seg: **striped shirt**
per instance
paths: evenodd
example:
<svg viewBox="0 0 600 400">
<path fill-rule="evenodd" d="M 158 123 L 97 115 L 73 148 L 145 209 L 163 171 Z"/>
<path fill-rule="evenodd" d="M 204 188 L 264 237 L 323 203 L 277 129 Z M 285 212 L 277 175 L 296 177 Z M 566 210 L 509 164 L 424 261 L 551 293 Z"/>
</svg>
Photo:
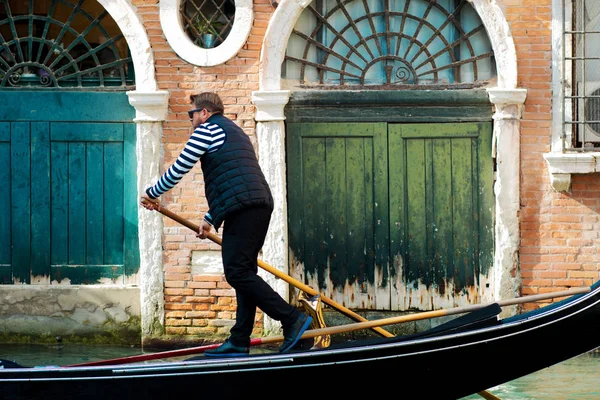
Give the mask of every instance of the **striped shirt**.
<svg viewBox="0 0 600 400">
<path fill-rule="evenodd" d="M 206 122 L 196 128 L 188 140 L 184 148 L 175 162 L 161 177 L 155 185 L 146 190 L 146 194 L 152 198 L 157 198 L 174 187 L 193 167 L 203 154 L 215 152 L 222 146 L 226 139 L 226 132 L 218 125 L 210 122 Z M 212 219 L 208 212 L 204 219 L 208 222 L 212 224 Z"/>
</svg>

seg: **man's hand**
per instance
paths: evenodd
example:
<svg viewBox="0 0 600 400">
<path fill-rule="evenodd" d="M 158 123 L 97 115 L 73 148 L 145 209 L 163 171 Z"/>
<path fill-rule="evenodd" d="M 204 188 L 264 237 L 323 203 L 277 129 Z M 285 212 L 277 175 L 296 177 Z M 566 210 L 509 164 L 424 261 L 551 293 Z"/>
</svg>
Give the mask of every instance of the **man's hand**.
<svg viewBox="0 0 600 400">
<path fill-rule="evenodd" d="M 152 199 L 146 196 L 141 196 L 140 200 L 140 204 L 145 208 L 152 211 L 156 210 L 160 211 L 160 203 L 158 199 Z"/>
<path fill-rule="evenodd" d="M 203 220 L 199 228 L 199 231 L 197 235 L 195 236 L 201 239 L 206 239 L 212 228 L 213 227 L 209 223 L 204 220 Z"/>
</svg>

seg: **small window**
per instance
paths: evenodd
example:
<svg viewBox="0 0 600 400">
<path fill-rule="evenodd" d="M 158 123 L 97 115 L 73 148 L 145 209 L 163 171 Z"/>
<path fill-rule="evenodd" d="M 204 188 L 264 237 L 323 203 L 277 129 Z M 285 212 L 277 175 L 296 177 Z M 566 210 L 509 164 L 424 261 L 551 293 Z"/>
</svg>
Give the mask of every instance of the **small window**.
<svg viewBox="0 0 600 400">
<path fill-rule="evenodd" d="M 563 0 L 564 45 L 565 49 L 563 63 L 563 100 L 564 146 L 572 150 L 587 151 L 598 151 L 600 147 L 600 45 L 600 0 Z"/>
<path fill-rule="evenodd" d="M 236 7 L 233 0 L 183 0 L 181 4 L 181 11 L 182 19 L 184 24 L 183 28 L 186 33 L 193 43 L 200 47 L 207 49 L 219 46 L 228 36 L 233 26 Z"/>
</svg>

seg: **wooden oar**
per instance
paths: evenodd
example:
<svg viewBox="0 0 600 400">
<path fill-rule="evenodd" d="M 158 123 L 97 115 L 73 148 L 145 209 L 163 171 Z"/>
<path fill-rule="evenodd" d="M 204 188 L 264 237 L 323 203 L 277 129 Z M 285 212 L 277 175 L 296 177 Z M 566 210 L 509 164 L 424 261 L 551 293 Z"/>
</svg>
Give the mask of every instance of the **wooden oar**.
<svg viewBox="0 0 600 400">
<path fill-rule="evenodd" d="M 300 338 L 307 339 L 319 336 L 335 334 L 388 325 L 452 315 L 470 312 L 486 307 L 495 303 L 489 303 L 425 312 L 344 325 L 308 330 Z M 129 363 L 197 354 L 217 347 L 221 344 L 212 344 L 197 347 L 118 358 L 70 365 L 66 367 L 95 366 Z M 520 297 L 496 302 L 501 307 L 561 297 L 590 292 L 590 287 L 583 287 L 574 289 Z M 267 337 L 251 339 L 250 346 L 275 343 L 283 341 L 283 335 L 276 335 Z"/>
<path fill-rule="evenodd" d="M 308 294 L 313 295 L 319 294 L 322 302 L 336 309 L 345 315 L 356 321 L 363 322 L 367 321 L 367 319 L 338 303 L 324 296 L 309 286 L 295 279 L 260 260 L 257 261 L 258 266 L 289 283 Z M 154 202 L 149 201 L 146 199 L 142 199 L 142 202 L 153 207 L 157 211 L 166 216 L 187 227 L 197 233 L 200 231 L 198 226 Z M 377 333 L 385 337 L 393 337 L 394 335 L 387 331 L 377 326 L 372 328 Z M 208 239 L 220 245 L 222 244 L 221 238 L 213 233 L 208 233 Z"/>
</svg>

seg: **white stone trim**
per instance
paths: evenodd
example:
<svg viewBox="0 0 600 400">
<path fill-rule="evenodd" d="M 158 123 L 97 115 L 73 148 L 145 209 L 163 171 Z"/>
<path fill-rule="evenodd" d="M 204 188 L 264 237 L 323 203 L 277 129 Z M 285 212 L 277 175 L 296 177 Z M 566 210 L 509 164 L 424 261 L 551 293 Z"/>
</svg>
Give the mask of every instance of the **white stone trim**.
<svg viewBox="0 0 600 400">
<path fill-rule="evenodd" d="M 495 106 L 493 129 L 493 154 L 496 159 L 496 178 L 494 183 L 495 203 L 494 250 L 494 269 L 490 277 L 490 284 L 493 289 L 488 295 L 494 296 L 483 300 L 490 303 L 497 299 L 512 298 L 518 296 L 518 287 L 521 279 L 518 266 L 518 252 L 520 240 L 519 215 L 520 199 L 520 121 L 527 93 L 526 89 L 509 89 L 493 88 L 487 90 L 491 103 Z M 517 307 L 503 309 L 503 315 L 513 314 L 517 312 Z"/>
<path fill-rule="evenodd" d="M 281 90 L 277 91 L 254 91 L 252 94 L 252 100 L 258 109 L 255 116 L 255 121 L 272 121 L 285 120 L 284 109 L 285 105 L 288 103 L 291 91 L 287 90 Z"/>
<path fill-rule="evenodd" d="M 215 48 L 209 49 L 202 48 L 193 43 L 184 31 L 180 11 L 181 0 L 161 0 L 159 5 L 160 9 L 160 23 L 166 38 L 173 50 L 184 60 L 194 65 L 201 66 L 213 66 L 225 63 L 236 55 L 244 45 L 249 35 L 253 22 L 253 0 L 235 0 L 235 21 L 231 30 L 224 42 Z"/>
<path fill-rule="evenodd" d="M 501 180 L 496 186 L 495 251 L 494 266 L 489 278 L 490 289 L 483 288 L 488 282 L 482 282 L 482 301 L 517 297 L 520 284 L 518 274 L 512 275 L 518 268 L 518 253 L 520 233 L 518 221 L 520 168 L 519 158 L 515 158 L 511 155 L 520 153 L 519 145 L 520 115 L 525 92 L 516 88 L 517 84 L 517 62 L 516 51 L 509 25 L 496 0 L 470 0 L 486 29 L 496 58 L 498 78 L 497 87 L 489 91 L 491 101 L 497 108 L 494 120 L 494 135 L 499 163 L 497 173 Z M 272 16 L 264 38 L 260 60 L 259 77 L 259 91 L 255 92 L 255 99 L 266 98 L 271 91 L 274 97 L 282 91 L 281 68 L 290 35 L 301 13 L 311 1 L 295 0 L 282 0 Z M 269 122 L 279 120 L 281 116 L 269 109 L 273 103 L 256 101 L 257 133 L 260 143 L 268 142 L 270 138 L 259 137 L 266 134 L 280 138 L 285 137 L 284 124 Z M 288 251 L 287 224 L 287 210 L 284 215 L 272 218 L 270 229 L 279 233 L 277 238 L 269 236 L 265 244 L 271 251 L 265 254 L 268 260 L 285 260 Z M 278 151 L 262 152 L 259 160 L 263 168 L 268 169 L 285 162 L 285 147 Z M 286 187 L 285 176 L 280 174 L 272 174 L 269 183 L 285 193 Z M 288 264 L 279 267 L 283 272 L 288 272 Z M 287 293 L 278 290 L 283 296 Z"/>
<path fill-rule="evenodd" d="M 127 92 L 130 104 L 136 109 L 136 122 L 154 122 L 166 120 L 168 109 L 169 91 L 139 92 L 138 90 Z"/>
<path fill-rule="evenodd" d="M 543 155 L 547 163 L 551 185 L 557 192 L 567 192 L 571 189 L 572 174 L 586 174 L 600 172 L 600 152 L 575 153 L 567 148 L 564 138 L 563 114 L 564 110 L 562 94 L 563 90 L 552 90 L 552 124 L 551 151 Z M 552 0 L 552 87 L 559 89 L 563 87 L 563 67 L 562 58 L 564 43 L 562 14 L 563 0 Z"/>
<path fill-rule="evenodd" d="M 496 60 L 497 72 L 497 88 L 517 88 L 517 59 L 516 50 L 509 25 L 502 10 L 498 5 L 496 0 L 468 0 L 476 11 L 485 27 L 493 49 Z"/>
<path fill-rule="evenodd" d="M 136 110 L 136 154 L 138 185 L 138 192 L 142 194 L 144 189 L 158 178 L 162 159 L 161 149 L 162 123 L 165 119 L 168 109 L 168 92 L 158 91 L 155 75 L 155 64 L 152 50 L 146 30 L 136 9 L 129 0 L 97 0 L 116 22 L 125 38 L 129 47 L 134 65 L 136 90 L 128 93 L 130 103 Z M 138 213 L 138 222 L 140 249 L 140 269 L 138 275 L 140 291 L 141 319 L 142 338 L 162 333 L 164 322 L 164 298 L 162 236 L 162 219 L 159 213 L 149 212 L 139 206 Z"/>
<path fill-rule="evenodd" d="M 97 0 L 106 10 L 116 22 L 125 38 L 129 47 L 135 71 L 136 85 L 136 89 L 140 91 L 153 91 L 157 89 L 157 86 L 154 73 L 154 60 L 148 36 L 146 30 L 138 16 L 137 9 L 132 6 L 130 1 L 126 0 Z"/>
</svg>

